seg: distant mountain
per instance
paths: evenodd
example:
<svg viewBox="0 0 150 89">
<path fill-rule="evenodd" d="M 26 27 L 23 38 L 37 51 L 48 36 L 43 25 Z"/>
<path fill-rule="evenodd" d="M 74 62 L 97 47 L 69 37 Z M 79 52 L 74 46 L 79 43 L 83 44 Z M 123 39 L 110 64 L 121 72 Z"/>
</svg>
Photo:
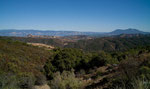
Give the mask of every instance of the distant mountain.
<svg viewBox="0 0 150 89">
<path fill-rule="evenodd" d="M 134 29 L 124 29 L 126 30 L 118 29 L 117 30 L 110 32 L 105 33 L 107 32 L 87 32 L 71 31 L 54 31 L 46 30 L 48 31 L 36 30 L 18 30 L 12 29 L 8 29 L 6 30 L 0 30 L 0 36 L 19 36 L 24 37 L 30 34 L 33 35 L 40 35 L 55 36 L 70 36 L 81 35 L 96 36 L 110 36 L 114 35 L 127 34 L 148 34 L 148 32 L 138 31 L 140 30 Z"/>
<path fill-rule="evenodd" d="M 134 29 L 128 28 L 130 29 L 121 30 L 123 29 L 118 29 L 107 34 L 111 35 L 115 35 L 126 34 L 148 34 L 148 32 L 144 32 L 136 29 Z"/>
<path fill-rule="evenodd" d="M 103 34 L 104 33 L 98 32 L 86 32 L 72 31 L 52 31 L 48 30 L 44 31 L 40 30 L 18 30 L 12 29 L 8 29 L 6 30 L 0 30 L 0 36 L 19 36 L 23 37 L 29 35 L 29 34 L 36 35 L 40 35 L 55 36 L 67 36 L 82 35 L 90 35 L 91 36 Z"/>
</svg>

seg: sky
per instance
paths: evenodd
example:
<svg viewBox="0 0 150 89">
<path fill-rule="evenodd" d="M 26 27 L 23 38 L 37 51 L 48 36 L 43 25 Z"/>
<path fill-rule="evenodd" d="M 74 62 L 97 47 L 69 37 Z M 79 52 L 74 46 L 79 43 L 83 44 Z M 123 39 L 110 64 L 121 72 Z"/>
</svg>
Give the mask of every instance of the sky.
<svg viewBox="0 0 150 89">
<path fill-rule="evenodd" d="M 28 29 L 43 30 L 47 30 L 68 31 L 82 31 L 103 32 L 108 32 L 112 31 L 116 29 L 122 29 L 133 28 L 138 29 L 144 31 L 150 32 L 150 0 L 0 0 L 0 29 Z"/>
</svg>

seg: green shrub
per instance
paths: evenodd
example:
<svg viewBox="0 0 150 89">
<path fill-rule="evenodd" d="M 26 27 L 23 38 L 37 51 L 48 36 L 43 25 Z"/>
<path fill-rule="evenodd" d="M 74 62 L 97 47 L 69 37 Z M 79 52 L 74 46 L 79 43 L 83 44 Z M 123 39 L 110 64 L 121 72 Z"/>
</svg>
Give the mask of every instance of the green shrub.
<svg viewBox="0 0 150 89">
<path fill-rule="evenodd" d="M 51 80 L 51 85 L 50 83 L 51 89 L 80 89 L 82 86 L 82 80 L 79 79 L 75 77 L 75 75 L 73 71 L 71 72 L 67 71 L 63 71 L 63 72 L 61 75 L 60 72 L 55 73 L 54 78 L 55 79 Z"/>
<path fill-rule="evenodd" d="M 128 82 L 128 84 L 124 82 L 121 83 L 123 84 L 118 85 L 114 85 L 116 86 L 111 89 L 150 89 L 150 81 L 149 81 L 145 79 L 144 80 L 139 78 L 135 78 L 137 79 L 133 79 L 130 83 L 130 85 Z"/>
<path fill-rule="evenodd" d="M 148 79 L 150 79 L 150 68 L 146 66 L 142 66 L 139 70 L 139 73 L 142 78 L 145 77 Z"/>
<path fill-rule="evenodd" d="M 25 89 L 23 88 L 31 89 L 35 83 L 35 78 L 32 73 L 22 73 L 18 75 L 19 84 L 18 82 L 19 87 Z"/>
<path fill-rule="evenodd" d="M 20 89 L 18 85 L 18 80 L 16 75 L 8 74 L 10 73 L 2 73 L 4 74 L 0 74 L 0 89 Z"/>
<path fill-rule="evenodd" d="M 46 77 L 42 74 L 38 74 L 40 75 L 36 75 L 35 78 L 36 78 L 35 85 L 42 85 L 46 84 Z"/>
</svg>

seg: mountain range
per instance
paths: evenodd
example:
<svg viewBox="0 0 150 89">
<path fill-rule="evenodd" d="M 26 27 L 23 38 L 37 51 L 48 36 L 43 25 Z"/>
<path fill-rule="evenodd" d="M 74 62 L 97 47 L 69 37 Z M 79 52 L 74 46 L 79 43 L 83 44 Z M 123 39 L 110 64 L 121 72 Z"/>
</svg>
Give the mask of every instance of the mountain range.
<svg viewBox="0 0 150 89">
<path fill-rule="evenodd" d="M 24 30 L 8 29 L 4 29 L 6 30 L 2 29 L 0 31 L 0 36 L 19 36 L 23 37 L 29 35 L 29 34 L 34 35 L 40 35 L 55 36 L 69 36 L 78 35 L 82 35 L 97 36 L 110 36 L 114 35 L 127 34 L 149 34 L 149 32 L 145 32 L 135 29 L 130 28 L 128 29 L 123 29 L 125 30 L 121 29 L 118 29 L 111 32 L 87 32 L 71 31 L 52 31 L 48 30 L 44 31 L 40 30 Z"/>
</svg>

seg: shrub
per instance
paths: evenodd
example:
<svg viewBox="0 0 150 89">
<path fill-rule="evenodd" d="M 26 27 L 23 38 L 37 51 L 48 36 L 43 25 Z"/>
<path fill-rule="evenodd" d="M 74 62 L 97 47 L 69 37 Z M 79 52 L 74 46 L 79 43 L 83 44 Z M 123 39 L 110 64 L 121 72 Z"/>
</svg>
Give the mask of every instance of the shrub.
<svg viewBox="0 0 150 89">
<path fill-rule="evenodd" d="M 139 73 L 141 77 L 147 77 L 145 78 L 150 79 L 150 68 L 146 66 L 143 66 L 139 69 Z"/>
<path fill-rule="evenodd" d="M 46 84 L 46 77 L 42 74 L 40 74 L 34 77 L 36 77 L 35 85 L 41 85 Z"/>
<path fill-rule="evenodd" d="M 55 73 L 54 78 L 55 79 L 51 80 L 51 85 L 50 83 L 51 89 L 80 89 L 82 86 L 82 81 L 80 79 L 76 78 L 74 72 L 73 71 L 71 72 L 67 71 L 63 71 L 63 72 L 61 75 L 60 72 Z"/>
<path fill-rule="evenodd" d="M 72 69 L 78 70 L 83 69 L 85 68 L 83 67 L 87 68 L 87 65 L 85 64 L 88 64 L 90 58 L 86 55 L 80 50 L 68 48 L 64 48 L 66 49 L 55 49 L 53 50 L 54 52 L 53 56 L 47 61 L 44 67 L 45 71 L 45 73 L 48 79 L 52 79 L 53 77 L 53 73 L 57 72 L 55 71 L 60 71 L 62 73 L 64 70 L 69 71 Z M 86 66 L 83 66 L 84 65 Z"/>
<path fill-rule="evenodd" d="M 116 86 L 111 89 L 150 89 L 150 81 L 143 79 L 145 80 L 138 78 L 135 79 L 130 82 L 130 84 L 128 84 L 124 82 L 121 83 L 123 84 L 118 85 L 114 85 Z"/>
<path fill-rule="evenodd" d="M 17 87 L 18 82 L 17 77 L 16 75 L 13 75 L 9 73 L 5 74 L 7 73 L 2 73 L 4 74 L 0 74 L 0 89 L 19 89 L 18 85 Z"/>
<path fill-rule="evenodd" d="M 141 62 L 138 60 L 131 58 L 130 59 L 122 61 L 119 65 L 119 70 L 121 74 L 122 77 L 126 77 L 128 81 L 129 80 L 130 80 L 136 76 L 137 76 L 139 65 L 140 67 Z"/>
<path fill-rule="evenodd" d="M 45 74 L 46 76 L 49 80 L 53 78 L 53 74 L 56 70 L 56 68 L 52 65 L 51 61 L 49 61 L 45 64 L 44 68 L 45 70 Z"/>
<path fill-rule="evenodd" d="M 19 83 L 18 82 L 19 87 L 25 89 L 23 88 L 31 89 L 35 83 L 35 76 L 34 78 L 33 74 L 29 73 L 22 73 L 18 75 Z"/>
</svg>

